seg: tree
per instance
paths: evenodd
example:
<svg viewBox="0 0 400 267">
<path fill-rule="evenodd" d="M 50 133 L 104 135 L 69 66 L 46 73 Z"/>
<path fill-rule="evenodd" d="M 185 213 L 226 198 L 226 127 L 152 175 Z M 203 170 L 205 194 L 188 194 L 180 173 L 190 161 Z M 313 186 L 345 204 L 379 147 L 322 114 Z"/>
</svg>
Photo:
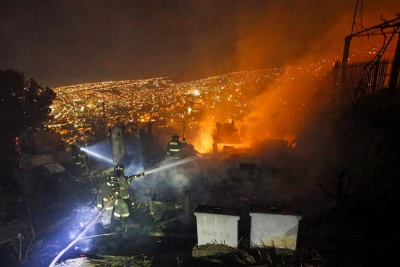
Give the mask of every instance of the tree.
<svg viewBox="0 0 400 267">
<path fill-rule="evenodd" d="M 10 69 L 5 71 L 0 70 L 0 119 L 1 137 L 0 147 L 2 151 L 1 164 L 3 170 L 1 170 L 2 175 L 11 175 L 10 171 L 16 162 L 16 152 L 14 144 L 14 139 L 18 136 L 25 130 L 31 128 L 39 128 L 43 127 L 43 123 L 50 119 L 51 110 L 50 106 L 57 95 L 51 88 L 41 86 L 38 82 L 33 79 L 25 80 L 24 74 L 14 70 Z"/>
<path fill-rule="evenodd" d="M 41 127 L 43 123 L 49 119 L 51 111 L 50 106 L 55 98 L 56 96 L 54 91 L 48 87 L 42 87 L 38 82 L 31 78 L 31 79 L 25 82 L 24 74 L 10 69 L 6 71 L 0 71 L 0 124 L 4 130 L 3 132 L 8 138 L 17 136 L 24 130 L 31 127 Z"/>
</svg>

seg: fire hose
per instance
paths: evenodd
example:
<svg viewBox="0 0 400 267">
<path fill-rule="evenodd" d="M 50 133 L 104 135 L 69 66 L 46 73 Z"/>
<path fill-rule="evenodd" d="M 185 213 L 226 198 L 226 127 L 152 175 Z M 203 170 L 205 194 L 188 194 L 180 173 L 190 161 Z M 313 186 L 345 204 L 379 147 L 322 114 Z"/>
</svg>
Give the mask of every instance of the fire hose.
<svg viewBox="0 0 400 267">
<path fill-rule="evenodd" d="M 110 205 L 114 200 L 112 197 L 108 202 L 107 204 L 98 214 L 89 224 L 72 242 L 68 244 L 68 246 L 58 253 L 49 266 L 49 267 L 53 267 L 63 254 L 70 248 L 79 240 L 84 238 L 84 236 L 86 233 L 91 227 Z"/>
</svg>

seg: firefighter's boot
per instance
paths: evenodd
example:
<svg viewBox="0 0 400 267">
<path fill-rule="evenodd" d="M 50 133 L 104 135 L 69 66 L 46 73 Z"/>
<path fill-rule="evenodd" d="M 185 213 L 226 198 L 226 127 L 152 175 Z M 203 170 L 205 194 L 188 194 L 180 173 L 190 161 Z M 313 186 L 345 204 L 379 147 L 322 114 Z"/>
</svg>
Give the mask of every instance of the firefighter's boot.
<svg viewBox="0 0 400 267">
<path fill-rule="evenodd" d="M 122 218 L 116 221 L 115 222 L 115 231 L 118 232 L 127 232 L 128 227 L 128 223 L 127 218 Z"/>
</svg>

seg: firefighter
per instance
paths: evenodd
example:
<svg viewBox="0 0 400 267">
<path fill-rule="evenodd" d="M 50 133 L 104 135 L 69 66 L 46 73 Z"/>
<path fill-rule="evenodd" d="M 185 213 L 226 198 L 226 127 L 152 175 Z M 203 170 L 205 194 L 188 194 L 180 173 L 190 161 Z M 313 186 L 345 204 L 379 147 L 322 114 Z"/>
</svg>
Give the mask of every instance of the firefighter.
<svg viewBox="0 0 400 267">
<path fill-rule="evenodd" d="M 77 144 L 73 144 L 71 148 L 72 152 L 73 160 L 75 164 L 80 171 L 81 173 L 86 174 L 89 172 L 89 169 L 87 164 L 86 155 L 80 148 Z"/>
<path fill-rule="evenodd" d="M 135 197 L 131 192 L 132 191 L 130 185 L 132 180 L 133 180 L 139 177 L 144 176 L 144 172 L 137 174 L 129 176 L 125 176 L 124 170 L 125 168 L 123 164 L 117 164 L 114 168 L 114 173 L 117 178 L 117 181 L 120 187 L 120 192 L 119 196 L 125 201 L 129 208 L 130 212 L 134 211 L 133 210 L 133 206 L 134 206 L 136 202 Z"/>
<path fill-rule="evenodd" d="M 100 210 L 107 206 L 105 210 L 102 215 L 102 224 L 104 229 L 110 229 L 114 221 L 116 231 L 119 230 L 122 220 L 126 220 L 130 215 L 128 207 L 124 200 L 120 196 L 120 187 L 117 181 L 117 177 L 112 173 L 110 173 L 107 178 L 105 182 L 101 184 L 98 192 L 97 199 L 97 208 Z M 112 204 L 107 205 L 111 200 Z"/>
<path fill-rule="evenodd" d="M 182 156 L 182 152 L 183 148 L 187 146 L 186 140 L 184 136 L 181 142 L 179 139 L 180 138 L 179 134 L 173 134 L 172 136 L 172 140 L 168 142 L 167 147 L 167 156 L 172 159 L 180 159 Z"/>
</svg>

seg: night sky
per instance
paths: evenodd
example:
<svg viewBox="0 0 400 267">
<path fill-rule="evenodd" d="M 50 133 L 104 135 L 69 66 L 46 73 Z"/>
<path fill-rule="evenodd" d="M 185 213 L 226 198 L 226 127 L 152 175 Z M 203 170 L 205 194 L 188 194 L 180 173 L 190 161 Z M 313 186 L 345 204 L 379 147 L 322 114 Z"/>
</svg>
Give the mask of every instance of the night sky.
<svg viewBox="0 0 400 267">
<path fill-rule="evenodd" d="M 311 54 L 334 53 L 340 55 L 343 49 L 343 39 L 351 30 L 356 0 L 194 0 L 107 0 L 67 0 L 61 1 L 39 0 L 0 0 L 0 70 L 13 69 L 24 73 L 26 79 L 33 78 L 41 84 L 52 87 L 102 81 L 170 77 L 178 81 L 185 81 L 245 70 L 252 70 L 289 65 Z M 400 11 L 400 0 L 360 0 L 357 20 L 366 28 L 382 22 L 379 17 L 389 20 L 395 18 Z"/>
</svg>

